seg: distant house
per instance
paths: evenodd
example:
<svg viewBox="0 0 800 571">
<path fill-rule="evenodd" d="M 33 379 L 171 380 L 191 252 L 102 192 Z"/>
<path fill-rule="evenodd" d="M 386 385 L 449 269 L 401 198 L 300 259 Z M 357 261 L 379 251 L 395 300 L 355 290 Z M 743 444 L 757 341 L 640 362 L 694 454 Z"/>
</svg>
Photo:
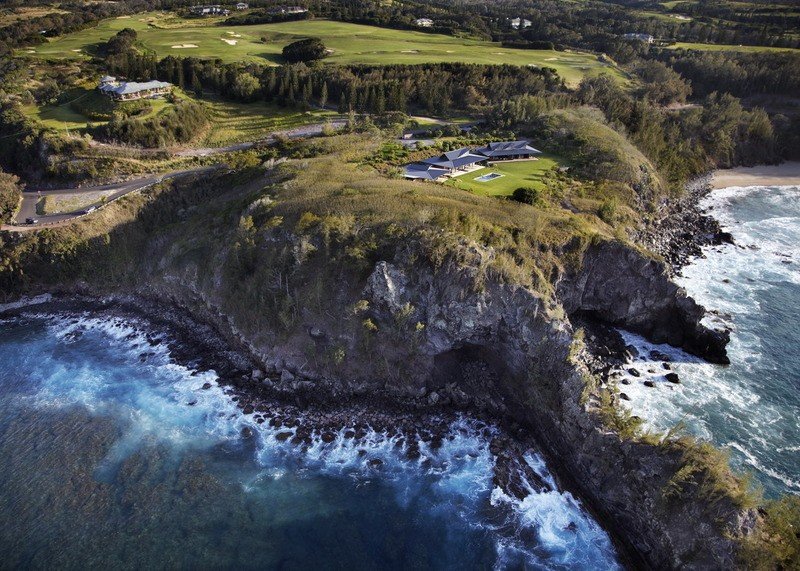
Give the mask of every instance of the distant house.
<svg viewBox="0 0 800 571">
<path fill-rule="evenodd" d="M 104 76 L 101 80 L 99 86 L 99 91 L 115 100 L 123 101 L 147 98 L 166 94 L 170 92 L 172 88 L 172 84 L 160 81 L 136 82 L 121 82 L 111 76 Z"/>
<path fill-rule="evenodd" d="M 190 13 L 201 16 L 220 15 L 227 16 L 230 12 L 229 10 L 220 5 L 200 5 L 196 6 L 193 6 L 189 8 Z"/>
<path fill-rule="evenodd" d="M 519 141 L 512 141 L 490 142 L 486 146 L 475 149 L 475 153 L 486 157 L 493 160 L 530 158 L 542 153 L 537 149 L 533 148 L 528 141 L 521 140 Z"/>
<path fill-rule="evenodd" d="M 298 14 L 307 13 L 308 9 L 303 7 L 297 6 L 277 6 L 268 9 L 268 13 L 273 14 Z"/>
<path fill-rule="evenodd" d="M 530 20 L 518 18 L 511 19 L 511 26 L 513 29 L 528 28 L 533 24 Z"/>
<path fill-rule="evenodd" d="M 415 20 L 414 19 L 414 24 L 419 27 L 424 27 L 428 28 L 434 26 L 434 22 L 432 19 L 428 18 L 419 18 Z"/>
<path fill-rule="evenodd" d="M 622 37 L 628 40 L 635 40 L 644 42 L 650 44 L 654 43 L 655 39 L 652 35 L 643 33 L 625 33 Z"/>
<path fill-rule="evenodd" d="M 249 6 L 248 4 L 243 2 L 240 2 L 236 4 L 236 9 L 239 10 L 245 10 L 249 8 Z"/>
</svg>

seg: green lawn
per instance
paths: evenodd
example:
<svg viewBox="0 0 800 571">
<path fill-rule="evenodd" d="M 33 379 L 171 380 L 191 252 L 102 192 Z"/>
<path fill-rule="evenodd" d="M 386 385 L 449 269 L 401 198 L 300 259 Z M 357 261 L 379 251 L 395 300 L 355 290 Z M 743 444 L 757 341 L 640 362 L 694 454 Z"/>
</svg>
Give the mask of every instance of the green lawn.
<svg viewBox="0 0 800 571">
<path fill-rule="evenodd" d="M 524 187 L 543 188 L 542 178 L 544 173 L 556 166 L 563 164 L 558 157 L 543 152 L 536 161 L 497 162 L 494 166 L 485 168 L 447 180 L 445 184 L 481 195 L 502 197 L 511 195 L 516 188 Z M 486 182 L 479 182 L 475 179 L 490 173 L 502 174 L 502 177 Z"/>
<path fill-rule="evenodd" d="M 161 28 L 161 19 L 177 26 L 174 16 L 151 12 L 124 19 L 118 18 L 102 21 L 98 26 L 53 39 L 44 44 L 20 52 L 49 58 L 80 58 L 95 53 L 97 44 L 105 41 L 118 31 L 126 27 L 135 28 L 143 45 L 160 56 L 177 55 L 221 58 L 224 62 L 255 61 L 282 64 L 281 50 L 284 46 L 302 37 L 319 36 L 333 53 L 324 61 L 341 64 L 407 64 L 453 62 L 547 66 L 555 68 L 568 83 L 577 84 L 582 77 L 608 72 L 622 78 L 623 74 L 613 66 L 599 61 L 595 55 L 577 52 L 559 52 L 547 50 L 527 50 L 503 48 L 497 43 L 413 31 L 397 30 L 320 19 L 245 26 L 216 26 L 201 20 L 184 20 L 192 26 Z"/>
<path fill-rule="evenodd" d="M 303 112 L 279 107 L 271 104 L 260 102 L 246 104 L 217 100 L 203 102 L 209 107 L 212 120 L 212 127 L 204 143 L 210 146 L 221 146 L 239 142 L 257 140 L 265 137 L 272 132 L 289 130 L 303 125 L 322 122 L 327 119 L 337 118 L 338 114 L 326 111 Z"/>
<path fill-rule="evenodd" d="M 305 125 L 340 117 L 337 113 L 329 111 L 302 112 L 262 102 L 243 104 L 215 99 L 202 99 L 202 103 L 210 110 L 211 126 L 200 143 L 209 146 L 222 146 L 240 142 L 258 140 L 274 132 L 288 130 Z M 100 124 L 104 121 L 92 120 L 72 108 L 71 102 L 80 99 L 104 97 L 91 89 L 77 88 L 70 91 L 71 96 L 68 102 L 55 106 L 39 106 L 32 104 L 23 108 L 27 115 L 46 127 L 61 131 L 81 132 L 87 128 L 88 123 Z M 144 120 L 163 112 L 173 104 L 163 98 L 146 100 L 151 109 L 136 116 L 139 120 Z M 193 98 L 178 89 L 177 94 L 181 97 Z"/>
<path fill-rule="evenodd" d="M 115 191 L 109 190 L 107 191 L 96 191 L 78 194 L 48 195 L 39 200 L 37 204 L 37 214 L 41 215 L 48 214 L 70 213 L 85 209 L 111 196 Z"/>
<path fill-rule="evenodd" d="M 688 43 L 679 42 L 668 47 L 671 49 L 689 49 L 711 51 L 724 51 L 747 52 L 754 52 L 771 51 L 775 52 L 792 51 L 799 51 L 793 48 L 788 48 L 764 46 L 733 45 L 717 44 Z"/>
</svg>

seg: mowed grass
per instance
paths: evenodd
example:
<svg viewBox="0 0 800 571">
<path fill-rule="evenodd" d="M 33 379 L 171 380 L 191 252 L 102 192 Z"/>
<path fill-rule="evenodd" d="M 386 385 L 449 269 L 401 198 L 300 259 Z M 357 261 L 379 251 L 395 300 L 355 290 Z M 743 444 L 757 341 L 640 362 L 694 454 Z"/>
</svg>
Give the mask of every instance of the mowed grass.
<svg viewBox="0 0 800 571">
<path fill-rule="evenodd" d="M 263 139 L 273 133 L 286 131 L 309 124 L 319 123 L 341 117 L 337 113 L 330 111 L 315 111 L 303 112 L 263 102 L 258 102 L 245 104 L 226 101 L 214 98 L 208 99 L 199 100 L 209 111 L 210 127 L 197 143 L 213 147 Z M 77 101 L 104 97 L 91 88 L 77 88 L 72 90 L 70 99 L 63 104 L 39 106 L 35 104 L 28 105 L 23 108 L 27 115 L 45 127 L 64 132 L 78 133 L 86 130 L 89 124 L 100 125 L 106 121 L 92 120 L 74 109 L 71 103 Z M 135 116 L 138 120 L 146 120 L 170 109 L 173 105 L 166 98 L 146 99 L 150 109 Z M 179 98 L 195 98 L 177 89 L 176 93 Z"/>
<path fill-rule="evenodd" d="M 751 52 L 800 52 L 800 50 L 793 48 L 762 46 L 738 45 L 717 44 L 689 43 L 679 42 L 667 47 L 670 49 L 687 49 L 707 51 Z"/>
<path fill-rule="evenodd" d="M 308 124 L 317 123 L 338 117 L 337 113 L 325 111 L 301 112 L 262 102 L 244 104 L 218 100 L 203 101 L 210 111 L 212 126 L 205 140 L 207 146 L 222 146 L 235 143 L 263 139 L 272 133 L 285 131 Z"/>
<path fill-rule="evenodd" d="M 58 105 L 40 105 L 32 104 L 22 107 L 25 113 L 45 127 L 57 130 L 71 131 L 81 131 L 86 129 L 89 123 L 96 125 L 105 124 L 103 120 L 91 119 L 75 109 L 72 104 L 82 100 L 88 108 L 92 108 L 92 101 L 105 97 L 92 88 L 87 87 L 71 89 L 68 101 Z M 173 105 L 164 98 L 159 98 L 145 100 L 150 108 L 146 111 L 135 116 L 139 119 L 144 120 L 160 114 Z"/>
<path fill-rule="evenodd" d="M 219 58 L 227 62 L 252 61 L 277 65 L 283 63 L 281 53 L 284 46 L 299 39 L 311 36 L 320 37 L 332 53 L 325 61 L 332 64 L 410 64 L 456 62 L 483 64 L 499 64 L 528 65 L 555 68 L 568 84 L 577 84 L 583 77 L 609 73 L 623 79 L 624 74 L 611 64 L 601 62 L 594 54 L 545 50 L 525 50 L 504 48 L 498 43 L 404 30 L 396 30 L 320 19 L 248 26 L 233 26 L 197 25 L 198 20 L 184 20 L 193 26 L 180 27 L 173 16 L 151 12 L 124 19 L 108 19 L 95 27 L 52 39 L 48 43 L 24 50 L 20 53 L 49 58 L 81 58 L 96 53 L 98 44 L 107 40 L 121 29 L 128 27 L 135 29 L 143 46 L 160 56 L 181 55 L 205 58 Z M 171 24 L 169 28 L 159 27 L 159 17 Z"/>
<path fill-rule="evenodd" d="M 543 153 L 537 160 L 502 162 L 498 162 L 491 166 L 447 180 L 445 184 L 480 195 L 500 197 L 510 196 L 518 187 L 530 187 L 540 189 L 544 187 L 542 180 L 545 173 L 555 167 L 563 165 L 563 161 L 554 155 Z M 491 173 L 497 173 L 504 176 L 486 182 L 480 182 L 475 179 Z"/>
</svg>

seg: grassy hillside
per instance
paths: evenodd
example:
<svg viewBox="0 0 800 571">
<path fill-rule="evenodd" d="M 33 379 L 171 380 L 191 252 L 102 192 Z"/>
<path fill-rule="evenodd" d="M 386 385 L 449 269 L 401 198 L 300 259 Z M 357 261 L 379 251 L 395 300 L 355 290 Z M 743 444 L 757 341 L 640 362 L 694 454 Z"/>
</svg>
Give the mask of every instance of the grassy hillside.
<svg viewBox="0 0 800 571">
<path fill-rule="evenodd" d="M 283 62 L 281 52 L 284 46 L 302 37 L 319 36 L 333 53 L 325 61 L 334 64 L 406 64 L 456 62 L 491 64 L 531 65 L 555 68 L 568 83 L 575 84 L 583 77 L 608 72 L 621 77 L 621 73 L 612 66 L 601 62 L 593 54 L 539 50 L 504 49 L 496 43 L 411 31 L 397 30 L 325 20 L 314 20 L 243 26 L 218 26 L 212 25 L 162 28 L 157 26 L 158 19 L 168 17 L 157 13 L 146 13 L 130 18 L 120 18 L 103 21 L 98 26 L 54 39 L 45 44 L 24 50 L 23 53 L 50 58 L 80 58 L 95 53 L 97 44 L 105 41 L 121 29 L 128 27 L 135 29 L 143 46 L 161 56 L 178 55 L 221 59 L 226 62 L 243 61 L 270 62 L 277 65 Z"/>
<path fill-rule="evenodd" d="M 668 47 L 671 49 L 689 49 L 707 51 L 721 51 L 744 52 L 792 52 L 796 53 L 799 51 L 793 48 L 788 48 L 764 46 L 740 45 L 711 44 L 699 43 L 692 43 L 678 42 Z"/>
</svg>

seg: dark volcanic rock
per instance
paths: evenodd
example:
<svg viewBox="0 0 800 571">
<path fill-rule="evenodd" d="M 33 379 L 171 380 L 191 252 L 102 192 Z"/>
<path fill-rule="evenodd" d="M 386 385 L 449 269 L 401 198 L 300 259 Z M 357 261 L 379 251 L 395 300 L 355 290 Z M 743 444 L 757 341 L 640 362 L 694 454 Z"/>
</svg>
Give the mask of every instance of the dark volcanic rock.
<svg viewBox="0 0 800 571">
<path fill-rule="evenodd" d="M 680 383 L 680 379 L 677 373 L 672 372 L 665 375 L 666 380 L 670 382 L 675 384 L 679 384 Z"/>
</svg>

